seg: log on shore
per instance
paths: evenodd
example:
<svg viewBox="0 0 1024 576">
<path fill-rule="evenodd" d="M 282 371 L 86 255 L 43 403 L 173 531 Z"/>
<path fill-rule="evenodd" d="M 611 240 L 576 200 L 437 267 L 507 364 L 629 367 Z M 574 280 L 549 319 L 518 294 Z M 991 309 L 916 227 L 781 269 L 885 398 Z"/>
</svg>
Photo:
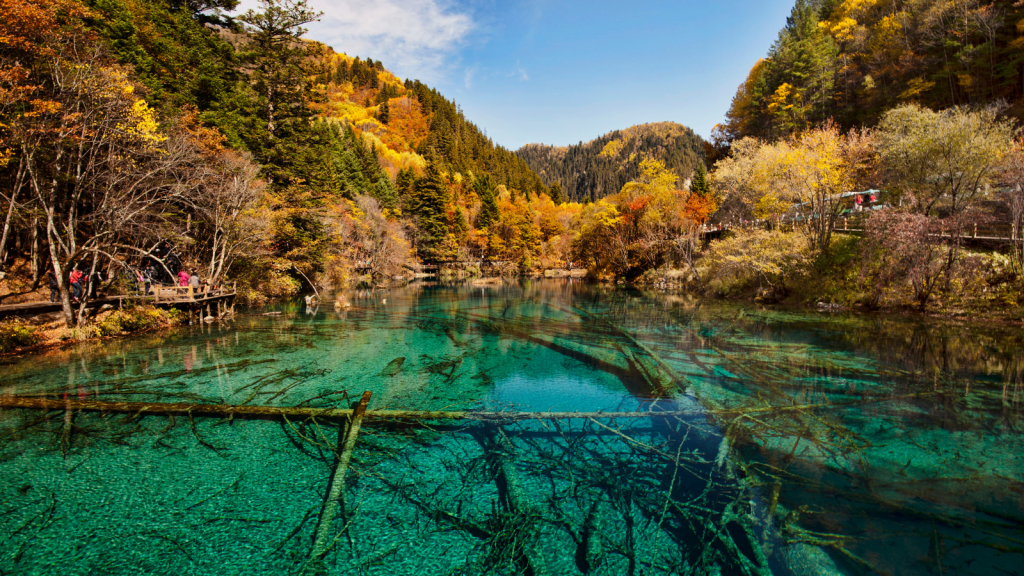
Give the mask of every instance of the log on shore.
<svg viewBox="0 0 1024 576">
<path fill-rule="evenodd" d="M 348 418 L 354 415 L 354 409 L 302 407 L 286 407 L 197 403 L 171 403 L 121 402 L 73 399 L 53 399 L 33 397 L 8 396 L 0 398 L 0 408 L 15 408 L 49 410 L 79 410 L 84 411 L 140 414 L 201 414 L 222 416 Z M 401 410 L 380 409 L 365 411 L 364 419 L 469 420 L 506 422 L 523 420 L 645 418 L 701 415 L 706 412 L 695 410 L 680 411 L 582 412 L 439 411 Z"/>
</svg>

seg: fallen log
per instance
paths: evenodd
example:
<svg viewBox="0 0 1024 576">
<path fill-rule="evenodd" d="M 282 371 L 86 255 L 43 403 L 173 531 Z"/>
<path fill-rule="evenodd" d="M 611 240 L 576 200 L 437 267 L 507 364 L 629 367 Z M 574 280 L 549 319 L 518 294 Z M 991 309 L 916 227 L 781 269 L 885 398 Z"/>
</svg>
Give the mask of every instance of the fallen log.
<svg viewBox="0 0 1024 576">
<path fill-rule="evenodd" d="M 694 416 L 699 415 L 731 416 L 738 418 L 748 418 L 752 415 L 810 410 L 832 410 L 855 405 L 863 406 L 879 402 L 880 397 L 863 401 L 856 401 L 777 406 L 723 408 L 704 410 L 607 412 L 546 412 L 415 410 L 396 410 L 388 409 L 366 410 L 364 419 L 426 420 L 468 420 L 502 422 L 512 422 L 526 420 L 603 419 Z M 321 408 L 298 406 L 287 407 L 196 403 L 123 402 L 91 400 L 44 398 L 28 396 L 0 396 L 0 408 L 15 408 L 49 410 L 73 410 L 97 412 L 129 413 L 137 416 L 145 414 L 179 414 L 264 417 L 349 418 L 354 414 L 354 409 Z M 931 392 L 892 396 L 889 400 L 915 399 L 935 395 Z"/>
<path fill-rule="evenodd" d="M 122 402 L 70 399 L 52 399 L 33 397 L 7 396 L 0 398 L 0 408 L 16 408 L 50 410 L 80 410 L 84 411 L 140 414 L 201 414 L 226 416 L 334 418 L 347 418 L 353 416 L 354 409 L 302 407 L 285 407 L 199 403 L 164 403 Z M 379 409 L 365 411 L 364 418 L 369 419 L 460 420 L 496 421 L 507 422 L 524 420 L 668 417 L 703 414 L 696 410 L 681 411 L 587 412 L 529 412 L 493 411 L 431 411 Z"/>
<path fill-rule="evenodd" d="M 342 500 L 345 486 L 345 478 L 361 425 L 372 393 L 366 390 L 353 410 L 353 417 L 343 440 L 339 445 L 340 450 L 316 530 L 309 560 L 303 573 L 310 574 L 319 574 L 324 571 L 322 566 L 323 558 L 333 546 L 330 532 L 339 504 Z"/>
<path fill-rule="evenodd" d="M 530 504 L 514 465 L 516 450 L 499 426 L 488 425 L 478 439 L 492 467 L 502 505 L 516 523 L 511 529 L 519 531 L 515 539 L 519 543 L 516 555 L 523 573 L 535 576 L 547 576 L 548 572 L 540 543 L 539 520 L 541 516 Z"/>
</svg>

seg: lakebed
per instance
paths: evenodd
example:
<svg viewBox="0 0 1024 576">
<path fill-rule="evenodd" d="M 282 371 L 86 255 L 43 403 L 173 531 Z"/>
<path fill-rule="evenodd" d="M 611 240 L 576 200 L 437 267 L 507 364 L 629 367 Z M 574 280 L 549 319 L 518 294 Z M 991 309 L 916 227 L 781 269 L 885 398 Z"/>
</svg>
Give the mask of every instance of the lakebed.
<svg viewBox="0 0 1024 576">
<path fill-rule="evenodd" d="M 65 409 L 0 408 L 0 573 L 330 574 L 849 574 L 1016 573 L 1024 563 L 1024 336 L 1016 328 L 960 325 L 924 318 L 772 309 L 558 279 L 482 285 L 417 283 L 401 289 L 351 293 L 349 307 L 280 305 L 276 315 L 257 314 L 127 339 L 92 342 L 5 359 L 0 396 L 9 405 L 32 398 L 62 401 Z M 242 406 L 347 408 L 367 390 L 373 410 L 562 413 L 557 419 L 366 419 L 357 439 L 336 519 L 320 527 L 347 419 L 160 411 L 160 405 L 190 403 Z M 151 404 L 146 412 L 103 410 L 101 402 Z M 328 551 L 313 559 L 314 535 L 328 532 Z M 644 412 L 641 417 L 596 417 L 601 412 Z"/>
</svg>

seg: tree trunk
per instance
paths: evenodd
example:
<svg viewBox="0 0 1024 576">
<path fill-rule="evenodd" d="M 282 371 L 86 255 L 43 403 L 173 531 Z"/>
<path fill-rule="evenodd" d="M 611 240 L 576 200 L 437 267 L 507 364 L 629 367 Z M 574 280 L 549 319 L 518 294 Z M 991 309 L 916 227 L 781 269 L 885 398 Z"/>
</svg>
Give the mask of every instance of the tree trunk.
<svg viewBox="0 0 1024 576">
<path fill-rule="evenodd" d="M 33 281 L 33 285 L 37 284 L 40 277 L 39 254 L 38 216 L 32 219 L 32 233 L 31 256 L 31 268 Z"/>
<path fill-rule="evenodd" d="M 9 200 L 9 205 L 4 224 L 2 235 L 0 238 L 0 269 L 6 260 L 6 252 L 7 244 L 11 231 L 11 224 L 18 194 L 20 190 L 22 177 L 24 172 L 24 156 L 19 162 L 19 166 Z"/>
</svg>

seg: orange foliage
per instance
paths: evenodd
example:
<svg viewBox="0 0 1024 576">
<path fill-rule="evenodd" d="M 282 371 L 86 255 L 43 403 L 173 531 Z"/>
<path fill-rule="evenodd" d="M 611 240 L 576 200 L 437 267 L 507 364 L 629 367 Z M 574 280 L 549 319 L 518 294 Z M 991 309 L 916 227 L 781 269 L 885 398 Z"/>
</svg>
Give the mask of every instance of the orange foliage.
<svg viewBox="0 0 1024 576">
<path fill-rule="evenodd" d="M 398 152 L 414 151 L 427 136 L 429 132 L 429 116 L 425 115 L 418 100 L 404 96 L 390 99 L 388 103 L 390 116 L 386 132 L 381 138 L 385 145 Z"/>
<path fill-rule="evenodd" d="M 691 194 L 687 200 L 684 212 L 685 217 L 700 224 L 704 224 L 707 220 L 717 209 L 718 205 L 714 198 L 710 195 Z"/>
<path fill-rule="evenodd" d="M 199 118 L 198 111 L 194 106 L 185 106 L 178 121 L 182 129 L 189 135 L 189 139 L 196 144 L 199 153 L 208 158 L 217 156 L 225 150 L 226 138 L 218 129 L 204 126 Z"/>
<path fill-rule="evenodd" d="M 24 101 L 38 88 L 30 82 L 30 67 L 34 61 L 53 58 L 62 46 L 69 43 L 74 36 L 85 34 L 79 20 L 89 14 L 85 8 L 73 0 L 0 0 L 0 112 L 4 112 L 6 107 L 20 101 Z M 49 106 L 48 102 L 34 99 L 31 104 L 36 108 Z"/>
</svg>

